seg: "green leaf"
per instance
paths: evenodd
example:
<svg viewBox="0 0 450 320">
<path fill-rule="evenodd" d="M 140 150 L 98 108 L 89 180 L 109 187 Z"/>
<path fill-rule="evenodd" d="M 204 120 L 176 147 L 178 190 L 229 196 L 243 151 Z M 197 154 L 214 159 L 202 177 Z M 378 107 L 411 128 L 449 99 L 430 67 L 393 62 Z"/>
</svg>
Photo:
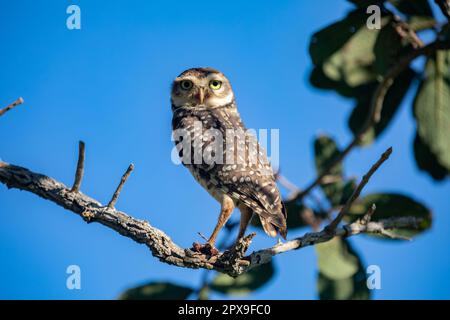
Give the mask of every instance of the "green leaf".
<svg viewBox="0 0 450 320">
<path fill-rule="evenodd" d="M 239 277 L 234 278 L 225 274 L 219 274 L 215 277 L 210 285 L 210 289 L 221 293 L 235 295 L 244 295 L 249 293 L 260 288 L 264 285 L 271 279 L 275 272 L 274 267 L 272 262 L 261 265 L 253 269 L 248 272 L 238 276 Z"/>
<path fill-rule="evenodd" d="M 319 175 L 339 156 L 341 152 L 338 147 L 335 141 L 331 137 L 324 135 L 320 135 L 315 139 L 314 144 L 315 160 L 316 170 Z M 341 177 L 343 173 L 343 167 L 341 162 L 330 171 L 330 175 Z"/>
<path fill-rule="evenodd" d="M 209 300 L 209 288 L 207 287 L 202 287 L 198 295 L 198 300 Z"/>
<path fill-rule="evenodd" d="M 370 194 L 356 201 L 351 207 L 347 218 L 353 221 L 365 214 L 372 204 L 376 204 L 376 210 L 372 218 L 372 221 L 377 221 L 394 217 L 400 217 L 411 216 L 424 219 L 418 226 L 418 229 L 396 229 L 388 230 L 392 233 L 401 236 L 412 237 L 430 228 L 432 223 L 432 216 L 431 211 L 422 204 L 415 200 L 405 195 L 393 193 L 380 193 L 378 194 Z"/>
<path fill-rule="evenodd" d="M 293 200 L 289 201 L 284 202 L 287 214 L 287 226 L 288 230 L 291 230 L 307 226 L 307 224 L 302 217 L 302 214 L 305 208 L 302 204 L 297 201 Z M 259 223 L 259 219 L 255 219 L 253 220 L 258 220 Z"/>
<path fill-rule="evenodd" d="M 427 172 L 434 179 L 438 181 L 444 180 L 449 174 L 449 173 L 445 167 L 441 166 L 437 160 L 435 155 L 431 151 L 427 145 L 421 140 L 419 135 L 417 133 L 414 142 L 414 154 L 417 165 L 419 169 Z"/>
<path fill-rule="evenodd" d="M 354 36 L 356 31 L 365 25 L 365 12 L 362 10 L 356 10 L 351 12 L 342 20 L 332 24 L 325 28 L 317 32 L 312 35 L 309 50 L 313 64 L 319 66 L 326 62 L 330 57 L 344 47 L 345 44 Z"/>
<path fill-rule="evenodd" d="M 376 40 L 374 47 L 375 58 L 374 69 L 377 74 L 384 76 L 387 72 L 390 69 L 398 62 L 399 58 L 413 49 L 412 43 L 413 39 L 409 38 L 408 36 L 400 35 L 397 29 L 401 27 L 397 22 L 391 19 L 381 30 Z"/>
<path fill-rule="evenodd" d="M 437 51 L 435 55 L 430 57 L 427 62 L 425 70 L 425 77 L 418 89 L 414 102 L 414 113 L 417 124 L 417 130 L 421 140 L 429 149 L 440 165 L 450 171 L 450 145 L 449 141 L 450 133 L 450 50 L 445 51 Z"/>
<path fill-rule="evenodd" d="M 358 271 L 359 265 L 359 258 L 350 250 L 347 242 L 340 237 L 336 237 L 331 240 L 315 246 L 318 259 L 318 268 L 321 273 L 328 278 L 336 280 L 348 278 L 354 275 Z"/>
<path fill-rule="evenodd" d="M 326 76 L 322 69 L 322 66 L 314 67 L 310 74 L 309 79 L 311 85 L 318 89 L 333 90 L 345 97 L 354 97 L 358 94 L 357 88 L 352 88 L 342 81 L 336 81 L 332 80 Z"/>
<path fill-rule="evenodd" d="M 351 11 L 344 19 L 329 26 L 312 35 L 309 51 L 314 65 L 321 68 L 324 75 L 332 81 L 344 83 L 344 85 L 352 88 L 375 81 L 375 75 L 372 69 L 372 65 L 375 59 L 373 49 L 379 30 L 371 30 L 366 27 L 366 21 L 368 16 L 363 9 Z M 384 16 L 382 19 L 382 25 L 386 24 L 389 18 Z"/>
<path fill-rule="evenodd" d="M 370 293 L 366 284 L 366 275 L 363 265 L 359 256 L 353 249 L 348 241 L 340 237 L 336 237 L 329 241 L 315 246 L 318 256 L 318 264 L 319 270 L 317 286 L 320 299 L 323 300 L 364 299 L 369 299 Z"/>
<path fill-rule="evenodd" d="M 129 289 L 120 295 L 119 299 L 124 300 L 185 300 L 194 290 L 191 288 L 167 282 L 151 282 L 144 285 Z"/>
<path fill-rule="evenodd" d="M 366 300 L 370 299 L 370 291 L 367 286 L 366 281 L 366 275 L 363 269 L 360 269 L 356 274 L 351 277 L 343 279 L 335 280 L 331 279 L 327 277 L 321 273 L 319 273 L 317 286 L 320 300 Z"/>
<path fill-rule="evenodd" d="M 315 163 L 317 174 L 320 175 L 341 153 L 335 141 L 330 137 L 325 135 L 321 135 L 314 140 Z M 335 181 L 328 183 L 322 183 L 320 186 L 329 201 L 333 205 L 339 205 L 342 198 L 342 194 L 344 186 L 343 175 L 343 170 L 342 163 L 338 163 L 329 173 L 327 177 Z"/>
<path fill-rule="evenodd" d="M 386 95 L 381 113 L 380 121 L 366 133 L 361 143 L 363 145 L 372 143 L 375 138 L 379 137 L 392 121 L 403 99 L 411 86 L 413 80 L 416 76 L 415 72 L 410 68 L 408 68 L 397 77 Z M 371 101 L 373 94 L 376 89 L 377 84 L 374 83 L 361 90 L 356 107 L 353 110 L 349 118 L 348 125 L 354 135 L 358 134 L 365 122 L 371 107 Z"/>
</svg>

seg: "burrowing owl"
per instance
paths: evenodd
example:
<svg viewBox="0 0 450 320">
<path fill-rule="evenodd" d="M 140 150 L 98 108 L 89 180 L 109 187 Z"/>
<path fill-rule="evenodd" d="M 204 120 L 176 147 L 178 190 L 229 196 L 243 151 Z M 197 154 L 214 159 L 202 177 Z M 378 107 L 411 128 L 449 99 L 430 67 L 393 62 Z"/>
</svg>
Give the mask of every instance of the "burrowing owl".
<svg viewBox="0 0 450 320">
<path fill-rule="evenodd" d="M 175 142 L 180 152 L 183 164 L 187 167 L 198 182 L 222 205 L 217 225 L 206 244 L 203 248 L 214 248 L 215 241 L 218 233 L 230 216 L 235 207 L 239 208 L 241 213 L 240 226 L 238 240 L 242 237 L 251 218 L 254 213 L 258 216 L 265 231 L 268 235 L 275 237 L 278 233 L 285 239 L 287 231 L 286 224 L 286 212 L 277 187 L 272 169 L 267 159 L 265 151 L 261 148 L 253 135 L 245 134 L 246 129 L 237 110 L 233 91 L 227 78 L 220 72 L 211 68 L 192 68 L 181 73 L 174 81 L 172 86 L 171 99 L 173 115 L 172 125 Z"/>
</svg>

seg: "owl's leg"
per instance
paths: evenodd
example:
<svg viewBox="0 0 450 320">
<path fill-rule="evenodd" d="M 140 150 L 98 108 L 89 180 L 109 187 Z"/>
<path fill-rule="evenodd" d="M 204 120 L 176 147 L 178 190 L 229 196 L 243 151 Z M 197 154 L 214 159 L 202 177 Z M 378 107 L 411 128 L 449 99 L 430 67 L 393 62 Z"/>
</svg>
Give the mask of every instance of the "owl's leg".
<svg viewBox="0 0 450 320">
<path fill-rule="evenodd" d="M 238 235 L 236 241 L 236 242 L 240 240 L 244 235 L 248 225 L 252 217 L 253 213 L 253 211 L 248 207 L 244 205 L 240 205 L 239 207 L 241 214 L 240 221 L 240 225 Z"/>
<path fill-rule="evenodd" d="M 235 207 L 233 201 L 230 197 L 225 195 L 222 200 L 221 207 L 221 211 L 216 225 L 213 232 L 210 237 L 207 243 L 213 247 L 214 247 L 215 242 L 218 234 L 225 224 L 230 217 Z"/>
<path fill-rule="evenodd" d="M 222 200 L 221 207 L 221 211 L 216 225 L 213 232 L 208 240 L 206 244 L 202 245 L 203 244 L 194 243 L 193 248 L 195 251 L 211 255 L 216 255 L 220 252 L 214 247 L 219 232 L 223 227 L 231 215 L 235 207 L 233 200 L 229 196 L 225 195 Z"/>
</svg>

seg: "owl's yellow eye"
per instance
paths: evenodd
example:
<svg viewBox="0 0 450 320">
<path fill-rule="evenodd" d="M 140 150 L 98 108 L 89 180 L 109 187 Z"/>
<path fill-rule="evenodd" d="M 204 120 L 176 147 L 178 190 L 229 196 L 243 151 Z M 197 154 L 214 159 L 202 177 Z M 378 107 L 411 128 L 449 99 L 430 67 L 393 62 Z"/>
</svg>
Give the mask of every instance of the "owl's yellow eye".
<svg viewBox="0 0 450 320">
<path fill-rule="evenodd" d="M 188 80 L 182 80 L 180 83 L 180 85 L 181 89 L 186 90 L 190 90 L 193 86 L 193 85 L 192 81 Z"/>
<path fill-rule="evenodd" d="M 222 82 L 218 80 L 213 80 L 211 81 L 210 81 L 209 85 L 211 89 L 216 90 L 220 89 L 222 85 Z"/>
</svg>

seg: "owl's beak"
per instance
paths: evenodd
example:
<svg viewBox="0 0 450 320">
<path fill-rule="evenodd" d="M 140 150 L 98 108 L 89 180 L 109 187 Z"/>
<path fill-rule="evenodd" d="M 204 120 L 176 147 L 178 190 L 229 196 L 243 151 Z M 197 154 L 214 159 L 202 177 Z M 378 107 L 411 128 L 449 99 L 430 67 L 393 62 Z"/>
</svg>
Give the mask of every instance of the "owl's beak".
<svg viewBox="0 0 450 320">
<path fill-rule="evenodd" d="M 203 88 L 199 88 L 198 93 L 196 95 L 197 101 L 198 99 L 199 104 L 203 104 L 204 103 L 205 93 L 204 89 Z"/>
</svg>

